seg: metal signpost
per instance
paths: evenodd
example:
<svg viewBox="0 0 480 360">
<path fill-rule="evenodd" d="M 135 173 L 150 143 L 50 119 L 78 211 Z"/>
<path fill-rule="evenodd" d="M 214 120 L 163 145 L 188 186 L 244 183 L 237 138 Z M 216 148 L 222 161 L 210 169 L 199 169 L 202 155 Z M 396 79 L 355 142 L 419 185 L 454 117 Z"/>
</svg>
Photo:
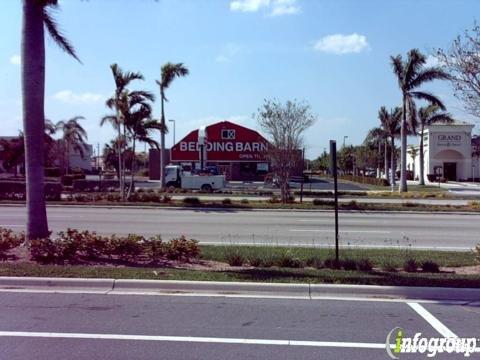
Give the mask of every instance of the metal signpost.
<svg viewBox="0 0 480 360">
<path fill-rule="evenodd" d="M 338 192 L 337 165 L 337 161 L 336 140 L 330 140 L 330 169 L 334 179 L 334 195 L 335 217 L 335 258 L 338 265 L 339 259 L 339 237 L 338 214 Z"/>
</svg>

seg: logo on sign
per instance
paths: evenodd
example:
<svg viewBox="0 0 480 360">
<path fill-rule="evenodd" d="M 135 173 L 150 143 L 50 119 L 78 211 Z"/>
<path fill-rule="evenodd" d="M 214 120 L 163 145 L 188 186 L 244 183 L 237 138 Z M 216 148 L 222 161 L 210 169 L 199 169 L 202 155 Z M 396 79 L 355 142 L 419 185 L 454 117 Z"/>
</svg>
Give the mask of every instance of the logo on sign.
<svg viewBox="0 0 480 360">
<path fill-rule="evenodd" d="M 231 140 L 235 139 L 235 130 L 231 129 L 224 129 L 223 131 L 222 129 L 221 135 L 222 139 Z"/>
</svg>

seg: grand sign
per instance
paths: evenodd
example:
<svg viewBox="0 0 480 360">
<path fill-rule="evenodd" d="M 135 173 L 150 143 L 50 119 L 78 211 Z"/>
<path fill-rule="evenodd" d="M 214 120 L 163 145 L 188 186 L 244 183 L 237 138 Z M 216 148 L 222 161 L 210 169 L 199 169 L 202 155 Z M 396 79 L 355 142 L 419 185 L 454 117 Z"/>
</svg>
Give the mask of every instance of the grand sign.
<svg viewBox="0 0 480 360">
<path fill-rule="evenodd" d="M 266 153 L 268 149 L 268 141 L 255 131 L 227 121 L 223 121 L 206 127 L 207 139 L 206 143 L 207 161 L 219 162 L 244 161 L 251 161 L 253 162 L 266 161 Z M 198 130 L 194 130 L 171 148 L 171 161 L 177 162 L 194 161 L 199 161 L 199 155 L 201 151 L 201 146 L 198 142 Z"/>
<path fill-rule="evenodd" d="M 441 134 L 437 135 L 437 141 L 436 143 L 438 147 L 458 147 L 462 146 L 463 140 L 463 138 L 461 134 Z"/>
</svg>

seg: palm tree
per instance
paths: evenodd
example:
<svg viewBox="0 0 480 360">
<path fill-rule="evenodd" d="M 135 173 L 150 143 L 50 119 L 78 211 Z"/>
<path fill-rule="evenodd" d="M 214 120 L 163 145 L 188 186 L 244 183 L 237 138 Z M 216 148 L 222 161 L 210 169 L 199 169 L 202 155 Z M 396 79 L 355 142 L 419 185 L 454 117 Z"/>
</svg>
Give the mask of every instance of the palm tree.
<svg viewBox="0 0 480 360">
<path fill-rule="evenodd" d="M 26 240 L 44 238 L 49 235 L 44 192 L 44 116 L 45 72 L 45 47 L 44 28 L 46 28 L 51 37 L 63 51 L 79 60 L 73 47 L 66 38 L 59 30 L 56 22 L 51 13 L 52 9 L 58 8 L 58 0 L 23 0 L 23 20 L 21 38 L 21 59 L 22 107 L 25 138 L 26 171 L 27 215 Z"/>
<path fill-rule="evenodd" d="M 381 177 L 380 172 L 381 174 L 381 146 L 384 145 L 384 162 L 385 178 L 387 178 L 388 168 L 387 151 L 388 153 L 388 137 L 383 128 L 381 127 L 377 127 L 372 129 L 368 132 L 367 136 L 364 141 L 364 145 L 372 144 L 378 148 L 378 153 L 377 158 L 378 156 L 377 167 L 377 178 Z"/>
<path fill-rule="evenodd" d="M 417 90 L 421 85 L 434 80 L 449 79 L 448 74 L 438 67 L 429 67 L 425 68 L 426 58 L 418 49 L 413 49 L 408 52 L 405 62 L 400 54 L 391 58 L 393 70 L 397 78 L 399 87 L 402 93 L 402 113 L 403 113 L 401 125 L 401 174 L 399 192 L 407 192 L 406 171 L 407 139 L 408 125 L 415 130 L 416 128 L 416 110 L 415 99 L 424 100 L 431 104 L 436 105 L 443 110 L 446 109 L 438 97 L 430 93 Z"/>
<path fill-rule="evenodd" d="M 162 66 L 161 71 L 161 80 L 156 82 L 159 86 L 160 90 L 161 106 L 161 117 L 160 121 L 162 129 L 161 132 L 160 157 L 160 174 L 161 186 L 164 187 L 165 185 L 165 150 L 165 135 L 168 130 L 165 121 L 164 102 L 168 101 L 165 95 L 165 91 L 171 84 L 176 77 L 183 77 L 189 74 L 188 68 L 182 63 L 172 63 L 168 62 Z"/>
<path fill-rule="evenodd" d="M 392 188 L 395 186 L 395 181 L 396 159 L 395 152 L 396 154 L 395 145 L 395 139 L 400 133 L 402 111 L 400 107 L 392 109 L 388 112 L 385 107 L 381 107 L 378 114 L 381 124 L 381 128 L 382 128 L 387 139 L 390 138 L 391 146 L 391 156 L 390 163 L 391 175 L 390 180 Z"/>
<path fill-rule="evenodd" d="M 419 160 L 420 164 L 419 175 L 419 185 L 425 185 L 424 166 L 424 134 L 425 128 L 432 124 L 440 122 L 450 123 L 454 121 L 450 114 L 446 112 L 442 112 L 440 107 L 436 105 L 430 105 L 426 107 L 421 107 L 418 112 L 418 126 L 420 138 L 419 153 Z"/>
<path fill-rule="evenodd" d="M 115 111 L 115 114 L 107 116 L 102 119 L 100 124 L 103 125 L 107 122 L 111 123 L 117 132 L 117 139 L 125 138 L 126 134 L 126 120 L 132 104 L 139 105 L 147 101 L 153 101 L 154 97 L 151 93 L 144 91 L 129 91 L 128 86 L 133 80 L 144 80 L 143 74 L 136 72 L 125 72 L 115 63 L 110 66 L 114 79 L 116 88 L 113 96 L 106 101 L 106 106 Z M 117 150 L 118 155 L 119 181 L 121 197 L 122 201 L 125 200 L 125 193 L 124 162 L 122 159 L 122 147 L 125 141 L 118 141 L 116 145 L 120 147 Z"/>
<path fill-rule="evenodd" d="M 134 186 L 135 162 L 135 155 L 136 143 L 137 141 L 145 143 L 152 147 L 153 146 L 159 149 L 159 144 L 149 135 L 153 130 L 157 130 L 161 131 L 162 127 L 158 121 L 151 118 L 151 114 L 152 110 L 150 106 L 146 104 L 142 104 L 138 109 L 130 113 L 126 121 L 126 127 L 129 133 L 129 136 L 132 141 L 132 150 L 134 158 L 131 164 L 131 178 L 127 198 L 129 198 Z"/>
<path fill-rule="evenodd" d="M 74 152 L 79 153 L 82 158 L 84 158 L 86 147 L 87 146 L 86 141 L 88 137 L 86 132 L 83 127 L 78 123 L 85 118 L 81 116 L 77 116 L 65 121 L 59 121 L 55 126 L 56 129 L 62 132 L 62 136 L 60 140 L 64 151 L 64 155 L 65 172 L 67 174 L 69 173 L 70 163 L 70 152 L 71 148 Z"/>
</svg>

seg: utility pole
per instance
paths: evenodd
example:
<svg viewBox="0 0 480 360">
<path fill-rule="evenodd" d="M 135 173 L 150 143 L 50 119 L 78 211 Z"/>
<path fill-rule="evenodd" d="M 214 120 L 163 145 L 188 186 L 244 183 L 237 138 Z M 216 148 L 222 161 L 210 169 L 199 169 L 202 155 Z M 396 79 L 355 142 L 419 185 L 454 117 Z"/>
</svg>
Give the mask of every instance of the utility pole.
<svg viewBox="0 0 480 360">
<path fill-rule="evenodd" d="M 334 196 L 335 218 L 335 254 L 336 264 L 339 265 L 339 237 L 338 214 L 338 190 L 337 167 L 336 140 L 330 140 L 330 164 L 331 170 L 334 180 Z"/>
</svg>

